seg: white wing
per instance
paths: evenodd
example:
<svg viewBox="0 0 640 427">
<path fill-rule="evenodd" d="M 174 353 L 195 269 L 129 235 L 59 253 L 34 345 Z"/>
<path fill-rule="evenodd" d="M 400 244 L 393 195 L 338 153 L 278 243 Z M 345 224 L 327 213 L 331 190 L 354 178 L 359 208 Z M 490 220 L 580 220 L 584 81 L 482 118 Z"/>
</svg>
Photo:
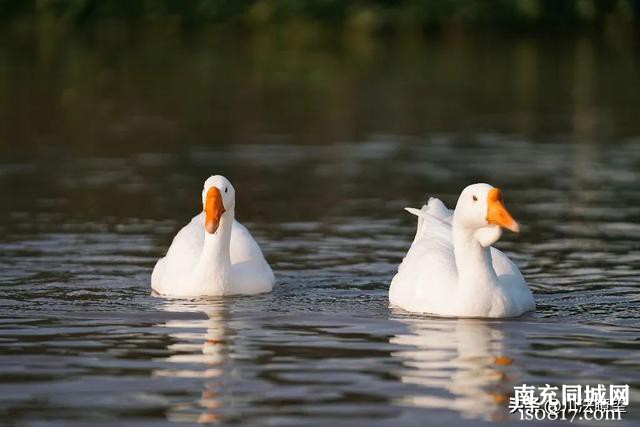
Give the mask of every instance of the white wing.
<svg viewBox="0 0 640 427">
<path fill-rule="evenodd" d="M 232 231 L 230 252 L 231 254 L 233 293 L 244 294 L 254 294 L 267 292 L 271 290 L 275 281 L 275 278 L 270 267 L 264 258 L 259 246 L 245 226 L 234 220 Z"/>
<path fill-rule="evenodd" d="M 432 199 L 421 210 L 413 209 L 409 211 L 419 216 L 419 223 L 415 238 L 407 254 L 399 267 L 398 272 L 392 280 L 389 296 L 391 303 L 413 311 L 432 312 L 438 312 L 442 311 L 441 307 L 451 298 L 451 284 L 457 283 L 457 272 L 453 250 L 451 231 L 451 224 L 443 219 L 431 214 L 431 207 L 437 207 L 433 210 L 438 214 L 444 213 L 438 206 L 441 202 L 436 199 Z"/>
<path fill-rule="evenodd" d="M 197 215 L 176 234 L 169 248 L 165 257 L 160 259 L 157 263 L 152 274 L 152 289 L 159 293 L 164 293 L 163 285 L 171 283 L 179 283 L 183 278 L 188 276 L 192 271 L 201 254 L 204 242 L 204 235 L 202 231 L 204 227 L 204 212 Z"/>
</svg>

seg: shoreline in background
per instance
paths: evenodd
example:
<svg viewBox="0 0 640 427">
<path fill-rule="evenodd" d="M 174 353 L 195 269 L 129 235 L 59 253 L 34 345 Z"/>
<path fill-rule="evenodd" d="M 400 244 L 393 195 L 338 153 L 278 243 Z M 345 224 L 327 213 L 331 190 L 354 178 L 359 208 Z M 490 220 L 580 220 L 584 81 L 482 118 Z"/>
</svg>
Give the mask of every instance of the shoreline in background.
<svg viewBox="0 0 640 427">
<path fill-rule="evenodd" d="M 640 33 L 640 0 L 520 0 L 504 2 L 473 0 L 462 2 L 451 0 L 410 0 L 394 2 L 373 0 L 355 2 L 299 0 L 249 0 L 230 2 L 211 0 L 189 1 L 161 0 L 150 2 L 132 2 L 125 0 L 71 0 L 63 2 L 52 0 L 2 0 L 0 4 L 0 30 L 50 32 L 104 29 L 108 28 L 131 32 L 141 28 L 158 28 L 165 32 L 184 33 L 210 28 L 238 33 L 252 33 L 269 32 L 304 34 L 322 32 L 377 35 L 430 35 L 478 32 L 536 34 L 563 33 L 613 33 L 628 35 Z"/>
</svg>

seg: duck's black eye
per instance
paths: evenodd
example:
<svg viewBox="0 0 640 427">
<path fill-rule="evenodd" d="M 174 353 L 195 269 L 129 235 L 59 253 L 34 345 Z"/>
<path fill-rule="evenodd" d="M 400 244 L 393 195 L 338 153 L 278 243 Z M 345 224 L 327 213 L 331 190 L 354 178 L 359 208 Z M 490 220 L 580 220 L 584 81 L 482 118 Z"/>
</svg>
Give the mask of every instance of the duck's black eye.
<svg viewBox="0 0 640 427">
<path fill-rule="evenodd" d="M 229 192 L 228 191 L 228 187 L 225 187 L 225 193 Z"/>
<path fill-rule="evenodd" d="M 477 198 L 474 194 L 473 196 L 473 200 L 474 202 L 477 201 Z"/>
</svg>

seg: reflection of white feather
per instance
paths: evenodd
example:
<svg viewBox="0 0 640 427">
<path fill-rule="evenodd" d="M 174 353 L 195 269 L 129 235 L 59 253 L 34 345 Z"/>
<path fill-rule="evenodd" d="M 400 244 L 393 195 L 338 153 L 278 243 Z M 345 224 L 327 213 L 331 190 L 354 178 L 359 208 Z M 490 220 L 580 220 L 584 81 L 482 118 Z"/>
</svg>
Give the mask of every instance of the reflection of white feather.
<svg viewBox="0 0 640 427">
<path fill-rule="evenodd" d="M 170 320 L 160 326 L 172 331 L 169 335 L 171 339 L 167 349 L 172 354 L 164 359 L 156 359 L 157 362 L 162 362 L 163 367 L 154 371 L 153 375 L 159 377 L 182 378 L 193 378 L 205 380 L 200 399 L 197 401 L 196 412 L 186 403 L 177 403 L 168 409 L 168 417 L 186 422 L 197 423 L 204 421 L 211 422 L 219 419 L 219 413 L 222 403 L 216 391 L 219 380 L 224 374 L 229 335 L 227 324 L 229 313 L 225 308 L 221 299 L 184 302 L 176 299 L 167 301 L 163 306 L 164 311 L 180 313 L 206 313 L 206 318 L 202 318 L 179 320 Z"/>
<path fill-rule="evenodd" d="M 400 372 L 401 382 L 421 386 L 424 391 L 419 394 L 404 396 L 397 402 L 403 405 L 442 409 L 454 410 L 466 417 L 479 417 L 490 419 L 502 409 L 495 404 L 497 399 L 507 397 L 500 395 L 507 387 L 503 382 L 505 378 L 495 360 L 511 360 L 504 356 L 503 333 L 485 322 L 472 319 L 422 319 L 400 318 L 399 320 L 409 326 L 409 331 L 391 338 L 390 343 L 402 346 L 402 350 L 392 353 L 393 357 L 399 359 L 404 367 Z M 444 390 L 451 394 L 438 392 Z"/>
</svg>

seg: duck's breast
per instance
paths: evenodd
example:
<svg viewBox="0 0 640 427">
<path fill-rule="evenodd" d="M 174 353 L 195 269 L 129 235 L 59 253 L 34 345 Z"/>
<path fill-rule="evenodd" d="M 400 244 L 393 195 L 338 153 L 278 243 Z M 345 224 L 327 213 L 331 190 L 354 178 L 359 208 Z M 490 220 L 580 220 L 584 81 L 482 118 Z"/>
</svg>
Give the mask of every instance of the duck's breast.
<svg viewBox="0 0 640 427">
<path fill-rule="evenodd" d="M 535 310 L 535 301 L 526 281 L 517 266 L 509 259 L 507 255 L 495 248 L 491 247 L 492 264 L 498 278 L 499 284 L 494 299 L 494 303 L 492 309 L 492 317 L 508 317 L 519 316 L 524 313 L 530 311 Z"/>
</svg>

